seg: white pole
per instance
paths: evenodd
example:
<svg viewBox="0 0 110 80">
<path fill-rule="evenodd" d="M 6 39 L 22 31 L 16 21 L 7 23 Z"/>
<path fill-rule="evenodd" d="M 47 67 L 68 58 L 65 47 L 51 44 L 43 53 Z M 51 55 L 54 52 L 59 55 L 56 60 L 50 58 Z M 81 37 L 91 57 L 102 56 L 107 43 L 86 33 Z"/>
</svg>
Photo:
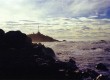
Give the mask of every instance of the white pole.
<svg viewBox="0 0 110 80">
<path fill-rule="evenodd" d="M 39 31 L 39 25 L 38 27 L 38 33 Z"/>
</svg>

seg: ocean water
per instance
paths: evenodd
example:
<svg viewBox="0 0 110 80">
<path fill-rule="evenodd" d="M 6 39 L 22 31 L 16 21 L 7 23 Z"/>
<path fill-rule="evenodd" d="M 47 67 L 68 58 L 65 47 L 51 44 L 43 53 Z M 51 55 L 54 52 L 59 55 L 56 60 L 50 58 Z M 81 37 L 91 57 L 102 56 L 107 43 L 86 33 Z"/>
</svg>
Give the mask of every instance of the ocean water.
<svg viewBox="0 0 110 80">
<path fill-rule="evenodd" d="M 102 42 L 104 41 L 98 41 L 94 42 L 90 41 L 83 42 L 85 41 L 80 41 L 76 42 L 45 42 L 41 44 L 43 44 L 47 47 L 49 47 L 53 49 L 58 59 L 60 59 L 62 61 L 67 61 L 71 58 L 73 58 L 76 62 L 77 66 L 81 69 L 84 69 L 89 68 L 94 70 L 100 73 L 106 75 L 104 74 L 110 75 L 110 50 L 109 51 L 110 47 L 110 41 Z M 98 63 L 104 63 L 107 67 L 109 70 L 108 72 L 102 72 L 95 69 L 97 68 L 95 68 Z"/>
</svg>

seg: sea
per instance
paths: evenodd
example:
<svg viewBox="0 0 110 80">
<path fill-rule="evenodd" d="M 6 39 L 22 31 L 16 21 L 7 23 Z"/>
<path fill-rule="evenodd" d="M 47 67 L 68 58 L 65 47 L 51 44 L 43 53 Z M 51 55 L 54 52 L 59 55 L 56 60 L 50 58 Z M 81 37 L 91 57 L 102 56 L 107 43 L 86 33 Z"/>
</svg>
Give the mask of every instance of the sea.
<svg viewBox="0 0 110 80">
<path fill-rule="evenodd" d="M 96 71 L 101 74 L 105 75 L 109 75 L 110 76 L 110 41 L 107 41 L 102 40 L 98 41 L 71 41 L 55 42 L 42 42 L 42 44 L 43 44 L 47 47 L 49 47 L 53 49 L 56 55 L 57 59 L 61 60 L 62 61 L 67 61 L 71 58 L 75 60 L 76 61 L 76 65 L 78 66 L 80 70 L 87 69 L 87 68 L 92 69 Z M 102 63 L 106 65 L 109 70 L 109 71 L 101 71 L 96 69 L 96 65 L 99 63 Z"/>
</svg>

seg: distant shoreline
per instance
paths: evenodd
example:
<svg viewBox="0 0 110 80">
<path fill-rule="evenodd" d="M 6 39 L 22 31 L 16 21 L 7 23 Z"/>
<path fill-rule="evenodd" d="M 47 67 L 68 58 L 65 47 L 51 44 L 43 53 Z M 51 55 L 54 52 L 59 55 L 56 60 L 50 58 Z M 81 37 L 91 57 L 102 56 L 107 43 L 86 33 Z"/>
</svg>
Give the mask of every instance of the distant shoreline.
<svg viewBox="0 0 110 80">
<path fill-rule="evenodd" d="M 63 40 L 61 41 L 53 41 L 53 43 L 55 42 L 100 42 L 101 43 L 106 42 L 110 42 L 110 40 L 95 40 L 91 41 L 93 40 L 89 41 L 91 40 L 85 41 L 66 41 L 68 40 L 64 41 Z M 52 43 L 51 41 L 40 41 L 42 42 L 39 41 L 34 41 L 31 43 L 43 43 L 43 42 L 46 43 L 44 42 L 50 43 L 48 42 Z"/>
</svg>

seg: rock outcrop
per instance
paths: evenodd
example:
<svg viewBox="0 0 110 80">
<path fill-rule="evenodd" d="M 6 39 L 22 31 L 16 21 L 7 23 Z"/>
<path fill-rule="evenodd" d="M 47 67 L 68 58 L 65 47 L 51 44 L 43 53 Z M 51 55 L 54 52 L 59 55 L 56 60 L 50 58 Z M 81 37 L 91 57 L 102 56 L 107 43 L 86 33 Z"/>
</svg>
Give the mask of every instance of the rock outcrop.
<svg viewBox="0 0 110 80">
<path fill-rule="evenodd" d="M 35 34 L 34 33 L 32 34 L 27 35 L 32 39 L 33 42 L 50 42 L 59 41 L 55 39 L 54 39 L 51 37 L 44 35 L 39 32 Z"/>
<path fill-rule="evenodd" d="M 103 63 L 99 63 L 98 65 L 97 63 L 96 69 L 104 71 L 108 71 L 108 69 Z"/>
</svg>

